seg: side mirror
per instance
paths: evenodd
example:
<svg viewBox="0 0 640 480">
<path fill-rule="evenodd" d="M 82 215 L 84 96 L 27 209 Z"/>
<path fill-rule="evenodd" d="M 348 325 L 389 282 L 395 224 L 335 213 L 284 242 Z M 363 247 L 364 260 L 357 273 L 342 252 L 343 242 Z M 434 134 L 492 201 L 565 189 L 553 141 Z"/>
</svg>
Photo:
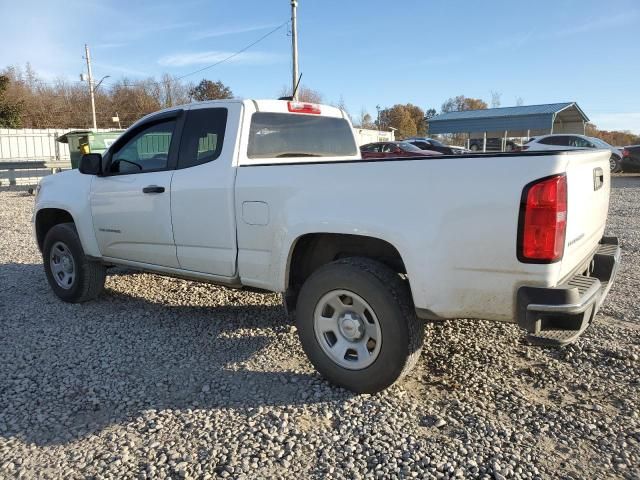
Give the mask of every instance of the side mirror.
<svg viewBox="0 0 640 480">
<path fill-rule="evenodd" d="M 82 156 L 79 164 L 79 168 L 80 173 L 84 174 L 93 175 L 100 175 L 102 172 L 102 155 L 98 153 L 90 153 Z"/>
</svg>

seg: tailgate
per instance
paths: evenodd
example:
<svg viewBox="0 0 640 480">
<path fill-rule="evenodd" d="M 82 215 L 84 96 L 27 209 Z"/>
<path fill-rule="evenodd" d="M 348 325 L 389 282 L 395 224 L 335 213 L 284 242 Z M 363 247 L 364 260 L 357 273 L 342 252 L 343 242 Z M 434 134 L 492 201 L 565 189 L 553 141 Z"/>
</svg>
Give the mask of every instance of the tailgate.
<svg viewBox="0 0 640 480">
<path fill-rule="evenodd" d="M 596 248 L 604 232 L 608 210 L 610 189 L 610 180 L 609 159 L 612 153 L 608 150 L 586 151 L 567 152 L 568 163 L 566 168 L 568 205 L 565 251 L 563 257 L 559 279 L 563 279 L 583 263 Z"/>
</svg>

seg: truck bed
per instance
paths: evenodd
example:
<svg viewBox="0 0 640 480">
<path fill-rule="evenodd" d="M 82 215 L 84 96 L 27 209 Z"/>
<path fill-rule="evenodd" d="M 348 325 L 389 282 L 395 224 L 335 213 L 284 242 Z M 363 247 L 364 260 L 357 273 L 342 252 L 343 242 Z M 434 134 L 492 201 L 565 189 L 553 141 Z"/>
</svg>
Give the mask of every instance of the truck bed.
<svg viewBox="0 0 640 480">
<path fill-rule="evenodd" d="M 605 225 L 609 190 L 608 153 L 601 151 L 543 152 L 450 155 L 427 158 L 374 159 L 345 161 L 291 158 L 257 162 L 241 160 L 236 182 L 236 211 L 241 212 L 244 201 L 259 201 L 268 204 L 270 221 L 267 226 L 249 225 L 238 215 L 238 258 L 243 284 L 271 289 L 275 281 L 281 291 L 286 287 L 286 258 L 274 258 L 274 251 L 287 256 L 287 247 L 308 232 L 325 232 L 372 236 L 387 241 L 399 251 L 405 263 L 416 307 L 430 313 L 435 317 L 452 318 L 464 317 L 516 321 L 515 293 L 520 285 L 555 286 L 586 261 L 596 248 Z M 517 258 L 518 221 L 524 186 L 534 180 L 567 172 L 569 205 L 565 253 L 561 262 L 543 265 L 522 263 Z M 594 169 L 602 169 L 602 187 L 594 192 Z"/>
</svg>

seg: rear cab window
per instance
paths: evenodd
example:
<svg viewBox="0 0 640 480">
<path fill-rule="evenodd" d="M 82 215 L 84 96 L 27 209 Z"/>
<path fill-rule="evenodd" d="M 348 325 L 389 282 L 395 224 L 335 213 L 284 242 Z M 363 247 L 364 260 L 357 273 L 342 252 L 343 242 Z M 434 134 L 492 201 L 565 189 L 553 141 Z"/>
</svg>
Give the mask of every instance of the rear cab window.
<svg viewBox="0 0 640 480">
<path fill-rule="evenodd" d="M 247 156 L 250 159 L 297 158 L 317 157 L 321 158 L 334 157 L 351 157 L 359 154 L 350 124 L 344 118 L 291 113 L 257 112 L 252 115 L 249 134 Z"/>
</svg>

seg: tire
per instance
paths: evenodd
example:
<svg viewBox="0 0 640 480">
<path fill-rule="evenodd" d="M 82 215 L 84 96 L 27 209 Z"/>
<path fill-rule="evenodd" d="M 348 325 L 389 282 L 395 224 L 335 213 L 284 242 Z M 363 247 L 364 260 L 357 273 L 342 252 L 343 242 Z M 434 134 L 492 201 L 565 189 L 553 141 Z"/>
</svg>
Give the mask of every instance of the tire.
<svg viewBox="0 0 640 480">
<path fill-rule="evenodd" d="M 474 144 L 470 145 L 470 150 L 474 152 L 476 152 L 480 150 L 479 146 L 477 144 Z"/>
<path fill-rule="evenodd" d="M 88 260 L 85 255 L 75 227 L 73 223 L 64 223 L 56 225 L 49 230 L 45 238 L 43 248 L 43 260 L 46 277 L 55 294 L 63 301 L 73 303 L 81 303 L 98 297 L 104 288 L 106 267 L 100 263 Z"/>
<path fill-rule="evenodd" d="M 611 155 L 610 160 L 610 172 L 613 173 L 620 173 L 622 172 L 622 168 L 620 164 L 620 160 L 614 155 Z"/>
<path fill-rule="evenodd" d="M 296 321 L 299 337 L 304 350 L 314 367 L 329 381 L 357 393 L 373 393 L 383 390 L 398 381 L 411 370 L 419 358 L 424 336 L 424 326 L 416 316 L 408 285 L 399 275 L 381 263 L 365 258 L 353 257 L 335 261 L 321 267 L 312 274 L 303 285 L 297 302 Z M 345 307 L 358 310 L 362 303 L 366 304 L 364 315 L 346 311 L 341 314 L 329 305 L 337 294 L 341 307 L 343 302 L 353 302 Z M 355 323 L 365 331 L 361 335 L 362 340 L 350 340 L 344 335 Z M 317 312 L 327 324 L 333 330 L 323 333 L 317 325 Z M 341 353 L 345 345 L 353 347 L 352 352 L 333 356 L 333 351 Z M 355 349 L 368 349 L 362 357 Z M 335 337 L 335 343 L 331 347 L 331 337 Z M 322 310 L 326 306 L 330 309 L 327 313 Z"/>
</svg>

